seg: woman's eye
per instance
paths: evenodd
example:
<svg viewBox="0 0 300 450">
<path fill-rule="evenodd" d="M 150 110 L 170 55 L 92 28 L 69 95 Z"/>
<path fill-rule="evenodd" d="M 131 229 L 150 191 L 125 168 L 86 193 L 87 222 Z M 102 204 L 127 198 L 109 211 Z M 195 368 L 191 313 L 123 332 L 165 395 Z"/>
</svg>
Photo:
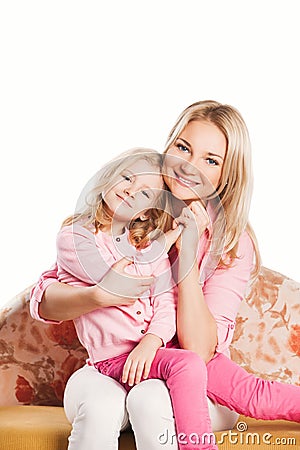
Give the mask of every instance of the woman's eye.
<svg viewBox="0 0 300 450">
<path fill-rule="evenodd" d="M 149 200 L 150 197 L 148 193 L 146 192 L 148 191 L 142 191 L 142 194 L 148 198 Z"/>
<path fill-rule="evenodd" d="M 177 148 L 181 151 L 187 153 L 185 152 L 189 152 L 189 148 L 181 144 L 177 144 Z"/>
<path fill-rule="evenodd" d="M 207 158 L 208 165 L 212 165 L 216 166 L 219 165 L 217 161 L 212 158 Z"/>
<path fill-rule="evenodd" d="M 123 175 L 123 178 L 127 181 L 131 181 L 131 178 L 129 176 L 125 175 Z"/>
</svg>

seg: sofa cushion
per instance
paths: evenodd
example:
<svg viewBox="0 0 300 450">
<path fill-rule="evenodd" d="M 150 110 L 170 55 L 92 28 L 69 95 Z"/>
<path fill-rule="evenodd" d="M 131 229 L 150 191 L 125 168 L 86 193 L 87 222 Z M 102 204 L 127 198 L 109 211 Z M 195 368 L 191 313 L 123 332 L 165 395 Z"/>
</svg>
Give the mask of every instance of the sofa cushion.
<svg viewBox="0 0 300 450">
<path fill-rule="evenodd" d="M 0 449 L 11 450 L 67 450 L 68 438 L 71 428 L 66 418 L 62 407 L 24 406 L 15 406 L 13 407 L 0 407 L 0 421 L 1 425 L 0 442 Z M 237 426 L 232 430 L 214 433 L 220 450 L 252 450 L 256 447 L 260 450 L 278 450 L 283 447 L 287 450 L 296 450 L 300 445 L 300 425 L 294 422 L 274 421 L 258 421 L 240 416 Z M 119 450 L 136 450 L 133 435 L 130 431 L 122 432 L 119 442 Z"/>
</svg>

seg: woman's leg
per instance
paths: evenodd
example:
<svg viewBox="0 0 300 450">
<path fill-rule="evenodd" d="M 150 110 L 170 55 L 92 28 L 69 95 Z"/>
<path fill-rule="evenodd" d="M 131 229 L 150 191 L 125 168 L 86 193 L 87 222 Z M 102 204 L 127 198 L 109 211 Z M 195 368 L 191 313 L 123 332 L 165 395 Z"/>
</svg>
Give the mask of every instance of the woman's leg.
<svg viewBox="0 0 300 450">
<path fill-rule="evenodd" d="M 64 399 L 64 406 L 66 415 L 72 426 L 72 430 L 69 440 L 68 450 L 117 450 L 120 430 L 125 428 L 128 424 L 128 418 L 125 405 L 127 392 L 117 381 L 99 373 L 94 367 L 86 365 L 73 374 L 68 381 L 65 392 Z"/>
<path fill-rule="evenodd" d="M 268 419 L 270 420 L 281 419 L 300 422 L 300 387 L 293 385 L 281 383 L 274 381 L 269 381 L 259 378 L 254 375 L 249 373 L 223 354 L 219 354 L 207 364 L 208 378 L 207 393 L 210 398 L 217 403 L 224 405 L 244 415 L 259 419 Z"/>
<path fill-rule="evenodd" d="M 178 450 L 173 410 L 169 391 L 164 381 L 156 379 L 144 381 L 132 388 L 127 397 L 127 408 L 131 425 L 135 435 L 136 445 L 138 450 Z M 238 420 L 239 415 L 225 407 L 214 403 L 208 398 L 208 405 L 213 431 L 218 431 L 232 429 Z"/>
</svg>

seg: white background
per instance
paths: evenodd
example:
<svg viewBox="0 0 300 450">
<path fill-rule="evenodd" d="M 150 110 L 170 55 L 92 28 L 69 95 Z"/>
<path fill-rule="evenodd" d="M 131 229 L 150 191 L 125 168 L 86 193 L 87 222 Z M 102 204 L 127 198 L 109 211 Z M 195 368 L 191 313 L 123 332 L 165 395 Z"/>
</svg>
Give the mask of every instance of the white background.
<svg viewBox="0 0 300 450">
<path fill-rule="evenodd" d="M 5 303 L 14 295 L 35 281 L 43 270 L 49 267 L 55 259 L 55 237 L 62 220 L 72 212 L 81 189 L 102 164 L 125 149 L 137 146 L 146 146 L 162 150 L 169 131 L 181 110 L 193 102 L 203 99 L 213 99 L 236 106 L 247 122 L 253 146 L 255 186 L 251 210 L 251 221 L 259 240 L 264 265 L 300 281 L 299 258 L 300 245 L 299 228 L 300 107 L 299 80 L 299 17 L 297 0 L 271 1 L 211 0 L 93 1 L 37 0 L 18 1 L 10 0 L 0 6 L 1 78 L 0 118 L 1 172 L 1 303 Z"/>
</svg>

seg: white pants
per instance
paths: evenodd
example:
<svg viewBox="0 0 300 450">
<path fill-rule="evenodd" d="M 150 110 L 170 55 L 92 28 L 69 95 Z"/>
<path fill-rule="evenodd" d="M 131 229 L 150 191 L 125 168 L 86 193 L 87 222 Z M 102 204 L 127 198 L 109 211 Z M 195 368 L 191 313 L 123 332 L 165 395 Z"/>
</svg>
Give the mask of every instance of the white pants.
<svg viewBox="0 0 300 450">
<path fill-rule="evenodd" d="M 175 426 L 171 401 L 167 387 L 163 381 L 155 379 L 144 381 L 132 388 L 128 394 L 118 382 L 105 375 L 99 373 L 94 367 L 86 365 L 71 376 L 67 384 L 64 397 L 64 406 L 66 415 L 72 426 L 72 430 L 69 440 L 69 450 L 117 450 L 120 431 L 126 429 L 130 424 L 134 432 L 137 450 L 177 450 Z M 208 399 L 209 408 L 213 431 L 232 429 L 238 418 L 238 414 L 222 406 L 214 404 Z"/>
</svg>

